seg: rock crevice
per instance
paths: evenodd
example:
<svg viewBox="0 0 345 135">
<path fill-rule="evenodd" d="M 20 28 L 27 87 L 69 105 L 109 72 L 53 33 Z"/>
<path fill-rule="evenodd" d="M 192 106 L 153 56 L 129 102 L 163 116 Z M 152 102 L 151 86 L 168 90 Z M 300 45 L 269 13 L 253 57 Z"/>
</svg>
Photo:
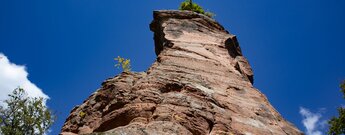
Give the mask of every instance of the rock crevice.
<svg viewBox="0 0 345 135">
<path fill-rule="evenodd" d="M 159 134 L 198 135 L 239 134 L 260 134 L 271 135 L 302 134 L 297 128 L 285 120 L 281 116 L 273 107 L 262 93 L 253 87 L 253 73 L 248 61 L 242 54 L 240 47 L 235 35 L 231 34 L 214 20 L 203 15 L 187 11 L 160 10 L 154 12 L 154 19 L 150 25 L 150 29 L 154 32 L 155 50 L 158 58 L 146 72 L 138 73 L 123 73 L 104 82 L 101 88 L 94 93 L 81 105 L 72 110 L 62 129 L 62 135 L 77 134 L 131 134 L 136 135 Z M 80 115 L 81 111 L 85 116 Z"/>
</svg>

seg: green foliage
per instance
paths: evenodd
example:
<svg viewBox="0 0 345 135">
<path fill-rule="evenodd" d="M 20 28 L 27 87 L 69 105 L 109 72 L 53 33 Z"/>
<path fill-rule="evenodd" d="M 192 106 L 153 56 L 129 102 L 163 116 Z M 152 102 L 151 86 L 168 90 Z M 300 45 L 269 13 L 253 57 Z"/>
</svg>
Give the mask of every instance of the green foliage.
<svg viewBox="0 0 345 135">
<path fill-rule="evenodd" d="M 330 128 L 328 132 L 328 134 L 332 135 L 336 135 L 345 134 L 345 108 L 341 107 L 339 107 L 338 110 L 339 115 L 338 117 L 334 117 L 329 120 L 328 122 L 330 126 Z M 342 81 L 344 82 L 340 85 L 341 91 L 343 93 L 344 99 L 345 97 L 345 81 Z"/>
<path fill-rule="evenodd" d="M 82 111 L 79 112 L 79 117 L 84 118 L 86 115 L 86 113 Z"/>
<path fill-rule="evenodd" d="M 345 81 L 342 81 L 344 82 L 340 85 L 341 91 L 343 94 L 343 98 L 345 98 Z"/>
<path fill-rule="evenodd" d="M 207 16 L 213 18 L 211 17 L 215 16 L 215 14 L 210 12 L 205 12 L 203 8 L 197 4 L 192 2 L 191 0 L 187 0 L 183 2 L 180 5 L 179 10 L 186 10 L 195 12 L 206 15 Z"/>
<path fill-rule="evenodd" d="M 6 135 L 42 135 L 47 131 L 54 121 L 55 116 L 53 116 L 52 112 L 43 104 L 44 98 L 28 98 L 23 88 L 18 88 L 13 91 L 13 93 L 9 95 L 9 99 L 5 100 L 4 102 L 6 106 L 0 108 L 0 128 L 1 134 Z"/>
<path fill-rule="evenodd" d="M 118 62 L 115 66 L 116 67 L 120 68 L 121 67 L 124 72 L 130 72 L 131 70 L 131 68 L 130 59 L 126 59 L 119 56 L 118 57 L 114 59 L 114 60 Z"/>
</svg>

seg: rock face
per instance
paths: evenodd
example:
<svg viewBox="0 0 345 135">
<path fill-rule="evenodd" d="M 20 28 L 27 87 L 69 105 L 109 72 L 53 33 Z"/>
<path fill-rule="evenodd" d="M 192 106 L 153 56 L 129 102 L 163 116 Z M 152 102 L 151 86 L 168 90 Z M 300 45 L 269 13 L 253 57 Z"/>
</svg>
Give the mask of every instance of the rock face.
<svg viewBox="0 0 345 135">
<path fill-rule="evenodd" d="M 162 11 L 154 11 L 154 19 L 150 26 L 154 36 L 157 60 L 146 72 L 138 73 L 123 73 L 104 82 L 101 88 L 94 93 L 81 105 L 74 108 L 64 124 L 61 135 L 84 134 L 101 134 L 134 135 L 217 135 L 221 134 L 228 135 L 236 134 L 253 135 L 283 135 L 287 134 L 294 135 L 302 134 L 298 129 L 284 119 L 270 104 L 265 96 L 253 87 L 253 72 L 247 60 L 243 56 L 236 37 L 228 32 L 219 24 L 213 20 L 203 15 L 187 11 Z"/>
</svg>

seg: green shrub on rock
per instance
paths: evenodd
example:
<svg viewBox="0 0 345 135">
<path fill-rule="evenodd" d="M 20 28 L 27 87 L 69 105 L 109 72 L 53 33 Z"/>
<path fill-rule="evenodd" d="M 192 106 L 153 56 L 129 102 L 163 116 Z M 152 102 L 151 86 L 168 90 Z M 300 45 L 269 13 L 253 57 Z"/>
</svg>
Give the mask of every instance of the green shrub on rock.
<svg viewBox="0 0 345 135">
<path fill-rule="evenodd" d="M 198 13 L 203 14 L 207 16 L 212 18 L 215 14 L 214 14 L 210 12 L 205 12 L 203 8 L 197 4 L 192 2 L 192 0 L 187 0 L 183 2 L 180 5 L 179 10 L 185 10 L 192 11 Z"/>
<path fill-rule="evenodd" d="M 124 72 L 130 72 L 131 70 L 131 68 L 130 59 L 123 58 L 119 56 L 116 58 L 113 59 L 118 62 L 115 66 L 116 67 L 120 68 L 121 67 Z"/>
</svg>

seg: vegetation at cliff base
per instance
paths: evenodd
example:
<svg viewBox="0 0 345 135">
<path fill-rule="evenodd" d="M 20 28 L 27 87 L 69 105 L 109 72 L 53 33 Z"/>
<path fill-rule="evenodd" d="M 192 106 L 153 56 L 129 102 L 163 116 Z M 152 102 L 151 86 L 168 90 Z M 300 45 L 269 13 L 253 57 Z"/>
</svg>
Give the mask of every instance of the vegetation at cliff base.
<svg viewBox="0 0 345 135">
<path fill-rule="evenodd" d="M 119 56 L 118 57 L 114 59 L 114 60 L 118 62 L 115 66 L 115 67 L 120 68 L 121 67 L 124 72 L 130 72 L 131 70 L 131 68 L 130 59 L 123 58 Z"/>
<path fill-rule="evenodd" d="M 328 123 L 329 123 L 330 127 L 328 134 L 333 135 L 338 135 L 345 134 L 345 108 L 343 107 L 339 107 L 338 110 L 339 115 L 338 117 L 334 117 L 330 119 Z M 341 90 L 342 93 L 344 98 L 345 98 L 345 81 L 343 81 L 340 86 Z"/>
<path fill-rule="evenodd" d="M 212 18 L 214 16 L 216 15 L 210 12 L 205 12 L 203 8 L 199 5 L 195 3 L 192 2 L 192 0 L 187 0 L 183 2 L 180 5 L 179 10 L 186 10 L 195 12 L 200 13 Z"/>
<path fill-rule="evenodd" d="M 0 108 L 0 134 L 5 135 L 44 135 L 53 123 L 55 118 L 50 110 L 43 103 L 45 99 L 41 98 L 29 98 L 23 88 L 17 88 L 10 94 L 8 99 L 4 101 L 4 106 Z"/>
</svg>

